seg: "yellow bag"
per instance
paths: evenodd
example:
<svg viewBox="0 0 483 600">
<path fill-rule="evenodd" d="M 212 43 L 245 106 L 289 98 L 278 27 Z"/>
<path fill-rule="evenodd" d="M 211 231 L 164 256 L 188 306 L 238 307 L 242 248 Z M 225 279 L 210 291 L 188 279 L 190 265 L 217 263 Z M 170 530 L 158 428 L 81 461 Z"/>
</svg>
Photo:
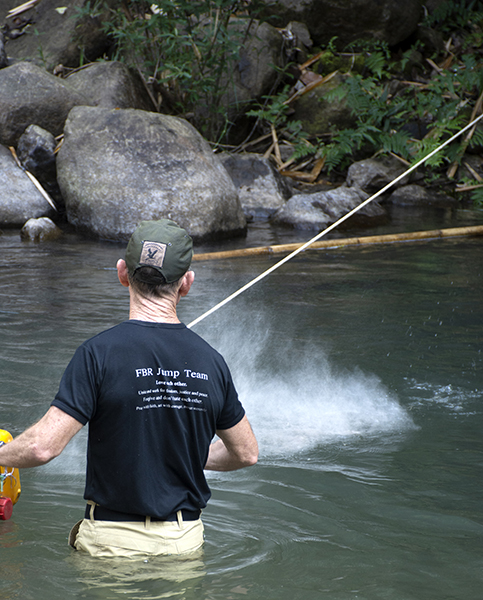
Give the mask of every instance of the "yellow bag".
<svg viewBox="0 0 483 600">
<path fill-rule="evenodd" d="M 0 466 L 0 520 L 8 520 L 11 516 L 14 504 L 18 501 L 21 491 L 19 471 L 17 468 L 4 467 Z M 6 430 L 0 429 L 0 446 L 11 441 L 13 439 L 10 433 Z"/>
</svg>

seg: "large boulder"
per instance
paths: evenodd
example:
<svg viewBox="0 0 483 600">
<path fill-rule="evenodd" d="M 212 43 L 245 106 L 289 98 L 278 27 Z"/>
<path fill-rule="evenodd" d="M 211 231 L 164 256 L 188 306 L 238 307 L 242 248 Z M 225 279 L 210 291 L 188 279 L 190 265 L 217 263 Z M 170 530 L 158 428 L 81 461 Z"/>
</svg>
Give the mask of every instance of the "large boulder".
<svg viewBox="0 0 483 600">
<path fill-rule="evenodd" d="M 228 68 L 221 77 L 219 85 L 220 95 L 212 98 L 211 106 L 207 105 L 206 98 L 202 98 L 195 108 L 195 125 L 209 139 L 216 139 L 227 121 L 232 124 L 226 133 L 231 143 L 237 144 L 247 135 L 237 119 L 246 107 L 256 100 L 261 101 L 263 97 L 273 92 L 274 86 L 285 63 L 283 48 L 284 40 L 282 35 L 274 26 L 254 20 L 251 22 L 246 19 L 232 19 L 229 24 L 230 35 L 235 39 L 244 39 L 236 60 L 228 56 Z M 219 103 L 218 107 L 213 105 Z"/>
<path fill-rule="evenodd" d="M 47 216 L 51 217 L 55 212 L 49 203 L 22 169 L 18 167 L 9 149 L 0 145 L 0 226 L 19 227 L 23 226 L 28 219 Z"/>
<path fill-rule="evenodd" d="M 290 226 L 296 229 L 309 230 L 321 230 L 334 223 L 365 201 L 369 196 L 357 187 L 340 186 L 331 190 L 317 192 L 309 194 L 297 194 L 291 197 L 285 205 L 273 217 L 272 221 L 277 224 Z M 349 229 L 355 227 L 377 225 L 387 220 L 387 212 L 374 200 L 361 209 L 343 223 L 343 229 Z"/>
<path fill-rule="evenodd" d="M 112 109 L 85 107 L 74 107 L 65 124 L 65 138 L 57 158 L 58 181 L 66 204 L 67 218 L 77 229 L 100 238 L 115 240 L 128 239 L 140 221 L 164 218 L 174 219 L 197 240 L 232 236 L 246 232 L 246 222 L 234 184 L 223 166 L 208 144 L 188 122 L 180 118 L 149 112 L 130 109 Z"/>
<path fill-rule="evenodd" d="M 306 22 L 315 45 L 326 45 L 336 36 L 336 44 L 341 48 L 358 39 L 374 39 L 386 42 L 390 45 L 395 45 L 409 37 L 417 28 L 422 12 L 422 0 L 407 0 L 403 3 L 399 0 L 262 0 L 263 10 L 256 13 L 268 18 L 271 23 L 278 27 L 284 27 L 291 21 Z M 257 11 L 261 10 L 257 3 Z"/>
<path fill-rule="evenodd" d="M 28 126 L 34 124 L 48 131 L 55 136 L 60 135 L 63 131 L 64 122 L 71 108 L 76 105 L 89 105 L 90 101 L 87 97 L 70 88 L 68 84 L 32 63 L 21 62 L 0 70 L 0 143 L 9 146 L 15 146 L 18 140 Z"/>
<path fill-rule="evenodd" d="M 229 107 L 244 104 L 269 93 L 278 76 L 277 68 L 281 68 L 284 63 L 282 48 L 284 40 L 280 32 L 274 27 L 268 24 L 257 21 L 253 21 L 250 26 L 249 33 L 240 50 L 239 58 L 227 82 L 227 103 Z M 230 24 L 231 29 L 242 27 L 246 29 L 247 20 L 233 20 Z"/>
<path fill-rule="evenodd" d="M 0 23 L 5 23 L 6 51 L 10 59 L 35 61 L 39 65 L 51 71 L 60 64 L 69 67 L 78 67 L 81 61 L 86 62 L 93 61 L 107 53 L 112 43 L 103 31 L 102 24 L 106 19 L 108 13 L 101 8 L 99 3 L 94 3 L 89 0 L 68 0 L 63 3 L 53 0 L 42 0 L 27 10 L 19 13 L 15 18 L 7 17 L 10 10 L 22 4 L 19 0 L 2 0 L 0 4 Z M 115 6 L 118 0 L 108 0 L 108 4 Z"/>
<path fill-rule="evenodd" d="M 91 105 L 109 108 L 132 108 L 151 111 L 156 110 L 152 102 L 139 74 L 120 62 L 116 61 L 95 62 L 75 71 L 65 78 L 66 83 L 82 94 L 89 97 Z"/>
<path fill-rule="evenodd" d="M 249 218 L 267 218 L 283 206 L 292 194 L 291 187 L 273 166 L 269 159 L 255 153 L 237 154 L 222 153 L 219 157 L 230 175 L 236 187 L 244 213 Z"/>
</svg>

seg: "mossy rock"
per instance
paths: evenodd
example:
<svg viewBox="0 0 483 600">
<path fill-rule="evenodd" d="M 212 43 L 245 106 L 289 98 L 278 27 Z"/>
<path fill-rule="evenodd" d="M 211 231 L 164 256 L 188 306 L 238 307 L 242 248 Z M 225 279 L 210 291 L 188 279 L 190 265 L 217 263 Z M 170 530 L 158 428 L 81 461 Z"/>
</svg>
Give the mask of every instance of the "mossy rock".
<svg viewBox="0 0 483 600">
<path fill-rule="evenodd" d="M 303 130 L 311 135 L 318 135 L 331 132 L 337 130 L 349 128 L 354 126 L 356 120 L 344 99 L 327 100 L 325 96 L 343 83 L 343 78 L 337 75 L 325 83 L 315 88 L 301 96 L 294 104 L 294 110 L 293 119 L 301 121 Z"/>
<path fill-rule="evenodd" d="M 325 51 L 314 65 L 314 71 L 324 76 L 336 71 L 343 73 L 353 72 L 362 73 L 364 65 L 364 56 L 360 54 L 335 54 L 330 51 Z"/>
</svg>

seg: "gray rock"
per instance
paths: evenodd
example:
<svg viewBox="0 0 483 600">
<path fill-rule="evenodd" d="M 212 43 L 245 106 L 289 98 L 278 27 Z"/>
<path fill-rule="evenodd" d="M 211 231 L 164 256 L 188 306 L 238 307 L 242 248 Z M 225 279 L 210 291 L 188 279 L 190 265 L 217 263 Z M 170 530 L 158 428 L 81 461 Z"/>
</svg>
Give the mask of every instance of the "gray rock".
<svg viewBox="0 0 483 600">
<path fill-rule="evenodd" d="M 12 19 L 6 19 L 9 10 L 23 4 L 17 0 L 1 0 L 0 5 L 0 23 L 5 23 L 8 28 L 7 33 L 9 38 L 7 46 L 8 55 L 14 59 L 34 61 L 38 65 L 50 71 L 60 64 L 73 68 L 78 67 L 81 59 L 85 62 L 93 61 L 107 53 L 112 42 L 103 30 L 102 22 L 106 20 L 107 13 L 100 5 L 89 0 L 70 0 L 65 3 L 59 3 L 52 0 L 43 0 L 34 7 L 20 14 L 14 23 Z M 96 8 L 95 14 L 88 15 L 84 9 L 89 5 Z M 77 10 L 84 11 L 84 16 L 79 19 L 76 15 Z M 107 4 L 114 6 L 118 4 L 117 0 L 108 0 Z M 56 11 L 60 7 L 65 7 L 66 11 Z"/>
<path fill-rule="evenodd" d="M 298 45 L 301 45 L 308 49 L 312 48 L 313 42 L 310 36 L 310 32 L 306 24 L 301 22 L 294 21 L 287 24 L 287 29 L 293 33 L 296 38 Z"/>
<path fill-rule="evenodd" d="M 445 42 L 444 37 L 441 32 L 426 27 L 420 26 L 416 33 L 416 37 L 418 41 L 420 41 L 423 46 L 428 54 L 433 55 L 443 53 L 445 49 Z"/>
<path fill-rule="evenodd" d="M 139 74 L 131 70 L 125 64 L 115 61 L 110 62 L 96 62 L 70 74 L 65 80 L 71 87 L 89 98 L 92 105 L 107 108 L 132 108 L 151 111 L 155 110 Z"/>
<path fill-rule="evenodd" d="M 51 170 L 55 165 L 55 155 L 56 141 L 53 135 L 49 132 L 36 125 L 30 125 L 25 131 L 19 139 L 17 149 L 17 154 L 24 167 L 36 176 L 42 171 Z"/>
<path fill-rule="evenodd" d="M 458 181 L 466 179 L 479 181 L 479 178 L 483 178 L 483 148 L 479 148 L 480 152 L 477 154 L 472 154 L 466 153 L 462 159 L 454 179 Z"/>
<path fill-rule="evenodd" d="M 220 159 L 231 177 L 237 189 L 241 204 L 245 215 L 250 218 L 267 218 L 284 205 L 292 193 L 291 188 L 274 167 L 269 159 L 257 154 L 232 154 L 225 153 L 220 155 Z"/>
<path fill-rule="evenodd" d="M 396 159 L 385 158 L 379 159 L 366 159 L 354 163 L 349 167 L 345 183 L 349 186 L 357 186 L 369 194 L 375 193 L 404 173 L 408 169 Z M 405 185 L 410 181 L 411 174 L 406 177 L 403 177 L 395 186 Z"/>
<path fill-rule="evenodd" d="M 224 237 L 245 233 L 246 222 L 234 184 L 223 166 L 208 144 L 188 122 L 179 118 L 155 113 L 130 109 L 113 110 L 102 108 L 76 107 L 70 113 L 65 126 L 65 138 L 57 158 L 58 181 L 65 201 L 68 221 L 80 230 L 101 238 L 116 240 L 127 239 L 141 220 L 168 218 L 175 220 L 197 240 Z"/>
<path fill-rule="evenodd" d="M 358 0 L 345 0 L 339 3 L 332 0 L 262 0 L 265 7 L 261 12 L 261 17 L 269 17 L 269 21 L 278 27 L 284 27 L 291 21 L 300 21 L 307 24 L 312 38 L 316 45 L 327 45 L 333 37 L 337 36 L 336 44 L 342 48 L 358 39 L 375 39 L 387 42 L 390 46 L 395 45 L 409 37 L 417 28 L 422 12 L 422 0 L 408 0 L 404 2 L 397 0 L 380 0 L 376 1 Z"/>
<path fill-rule="evenodd" d="M 297 229 L 310 230 L 322 230 L 338 220 L 370 197 L 357 187 L 341 186 L 332 190 L 307 194 L 297 194 L 291 197 L 284 207 L 277 211 L 272 219 L 275 223 L 292 226 Z M 360 226 L 375 225 L 386 220 L 387 215 L 385 210 L 374 200 L 345 221 L 345 228 Z"/>
<path fill-rule="evenodd" d="M 337 75 L 325 83 L 316 87 L 300 96 L 293 104 L 293 119 L 297 121 L 301 121 L 303 130 L 312 135 L 317 135 L 330 132 L 336 129 L 342 129 L 351 127 L 355 124 L 356 119 L 351 110 L 347 105 L 345 99 L 328 101 L 325 96 L 339 86 L 343 80 L 341 76 Z"/>
<path fill-rule="evenodd" d="M 273 84 L 277 80 L 278 74 L 275 68 L 283 65 L 281 53 L 283 38 L 279 31 L 271 25 L 257 21 L 252 21 L 249 33 L 241 49 L 239 58 L 233 76 L 234 90 L 231 79 L 229 83 L 228 92 L 228 104 L 248 102 L 269 92 Z M 230 26 L 231 28 L 240 27 L 245 31 L 247 20 L 232 20 Z"/>
<path fill-rule="evenodd" d="M 0 30 L 0 69 L 2 69 L 8 66 L 8 60 L 5 48 L 5 42 L 4 35 L 3 31 Z"/>
<path fill-rule="evenodd" d="M 35 125 L 30 125 L 20 137 L 17 146 L 17 155 L 24 168 L 34 175 L 44 189 L 52 198 L 58 206 L 63 204 L 62 198 L 58 187 L 56 175 L 56 161 L 55 150 L 57 145 L 54 136 L 49 132 Z"/>
<path fill-rule="evenodd" d="M 34 219 L 29 219 L 22 228 L 20 232 L 20 235 L 23 240 L 37 242 L 52 241 L 58 239 L 62 234 L 61 229 L 55 225 L 55 224 L 50 218 L 45 217 Z"/>
<path fill-rule="evenodd" d="M 0 226 L 22 226 L 29 218 L 36 218 L 44 216 L 52 216 L 54 211 L 48 202 L 38 190 L 22 169 L 18 167 L 10 151 L 3 146 L 0 146 Z"/>
<path fill-rule="evenodd" d="M 448 207 L 454 206 L 458 204 L 458 200 L 448 195 L 430 191 L 416 184 L 408 184 L 394 191 L 386 201 L 388 204 L 392 204 L 400 206 L 419 206 Z"/>
<path fill-rule="evenodd" d="M 30 63 L 22 62 L 0 70 L 0 143 L 9 146 L 16 146 L 18 139 L 29 125 L 35 124 L 56 136 L 62 133 L 65 120 L 71 108 L 76 105 L 90 105 L 89 99 L 71 88 L 62 80 L 50 74 L 45 70 Z"/>
<path fill-rule="evenodd" d="M 256 20 L 250 21 L 246 19 L 231 19 L 229 25 L 230 34 L 235 38 L 244 39 L 249 25 L 248 34 L 235 61 L 232 60 L 227 73 L 220 81 L 219 118 L 213 119 L 212 107 L 207 107 L 207 99 L 202 97 L 198 105 L 195 109 L 195 122 L 199 131 L 209 139 L 216 139 L 227 118 L 229 122 L 234 122 L 246 106 L 268 94 L 272 93 L 275 83 L 279 77 L 277 69 L 284 67 L 284 61 L 282 49 L 283 43 L 282 34 L 274 27 L 266 23 L 261 23 Z M 240 133 L 238 123 L 229 128 L 229 134 L 232 139 L 237 139 Z M 215 123 L 210 129 L 202 123 Z"/>
<path fill-rule="evenodd" d="M 284 29 L 280 30 L 284 39 L 284 51 L 289 61 L 294 61 L 299 64 L 304 63 L 308 57 L 308 52 L 313 46 L 313 44 L 308 27 L 303 23 L 295 21 L 291 21 Z"/>
</svg>

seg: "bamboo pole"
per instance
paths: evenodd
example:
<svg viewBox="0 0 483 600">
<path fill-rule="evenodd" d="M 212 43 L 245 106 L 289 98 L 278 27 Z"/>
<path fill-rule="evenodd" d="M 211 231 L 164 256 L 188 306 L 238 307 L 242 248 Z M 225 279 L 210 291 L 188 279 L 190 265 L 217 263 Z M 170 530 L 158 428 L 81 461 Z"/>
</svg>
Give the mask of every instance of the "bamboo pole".
<svg viewBox="0 0 483 600">
<path fill-rule="evenodd" d="M 313 243 L 308 249 L 337 248 L 347 246 L 379 244 L 444 238 L 483 235 L 483 225 L 464 227 L 421 231 L 371 236 L 367 236 L 326 240 Z M 229 258 L 268 255 L 291 252 L 302 246 L 303 244 L 292 243 L 292 244 L 275 245 L 207 253 L 196 254 L 192 257 L 194 261 L 223 259 Z"/>
</svg>

